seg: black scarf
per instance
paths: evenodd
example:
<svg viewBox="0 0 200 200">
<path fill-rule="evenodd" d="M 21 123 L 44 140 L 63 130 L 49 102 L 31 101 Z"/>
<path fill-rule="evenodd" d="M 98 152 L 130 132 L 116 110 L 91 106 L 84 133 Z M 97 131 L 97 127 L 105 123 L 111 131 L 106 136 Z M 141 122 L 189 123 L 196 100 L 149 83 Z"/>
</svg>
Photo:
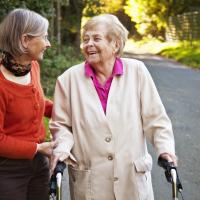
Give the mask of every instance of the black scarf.
<svg viewBox="0 0 200 200">
<path fill-rule="evenodd" d="M 10 53 L 3 51 L 2 54 L 2 59 L 0 63 L 9 71 L 14 75 L 18 77 L 21 76 L 23 76 L 29 73 L 31 69 L 31 64 L 25 65 L 17 64 L 14 59 L 12 55 Z"/>
</svg>

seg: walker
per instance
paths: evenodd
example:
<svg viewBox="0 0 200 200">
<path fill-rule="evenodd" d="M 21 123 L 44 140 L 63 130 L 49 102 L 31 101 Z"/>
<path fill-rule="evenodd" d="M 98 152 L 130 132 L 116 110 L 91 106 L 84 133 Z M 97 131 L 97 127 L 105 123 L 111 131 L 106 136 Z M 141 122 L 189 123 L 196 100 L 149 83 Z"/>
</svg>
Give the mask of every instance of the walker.
<svg viewBox="0 0 200 200">
<path fill-rule="evenodd" d="M 173 164 L 172 162 L 168 162 L 168 161 L 160 157 L 159 157 L 158 161 L 158 165 L 163 168 L 164 168 L 165 171 L 165 175 L 168 182 L 172 183 L 172 200 L 178 200 L 178 193 L 180 193 L 182 198 L 182 200 L 184 200 L 182 193 L 183 189 L 183 188 L 178 175 L 177 169 Z"/>
<path fill-rule="evenodd" d="M 63 173 L 66 167 L 66 164 L 63 162 L 61 162 L 59 161 L 56 166 L 54 170 L 54 172 L 52 176 L 51 175 L 50 184 L 50 200 L 61 200 L 62 198 L 62 189 L 61 191 L 62 185 L 62 179 Z"/>
</svg>

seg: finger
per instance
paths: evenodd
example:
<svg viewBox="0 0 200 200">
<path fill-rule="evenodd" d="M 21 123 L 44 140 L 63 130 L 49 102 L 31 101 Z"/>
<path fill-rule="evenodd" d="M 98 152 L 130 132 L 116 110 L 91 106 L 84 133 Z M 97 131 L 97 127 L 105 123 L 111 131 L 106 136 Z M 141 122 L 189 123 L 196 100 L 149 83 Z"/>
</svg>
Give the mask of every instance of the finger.
<svg viewBox="0 0 200 200">
<path fill-rule="evenodd" d="M 170 155 L 166 154 L 165 156 L 168 162 L 173 162 L 173 160 Z"/>
<path fill-rule="evenodd" d="M 57 156 L 55 157 L 51 160 L 50 169 L 53 174 L 53 172 L 54 170 L 58 161 L 58 157 Z"/>
<path fill-rule="evenodd" d="M 177 160 L 176 156 L 166 153 L 163 153 L 161 156 L 161 157 L 169 162 L 173 162 L 174 166 L 177 166 Z"/>
<path fill-rule="evenodd" d="M 173 155 L 169 154 L 167 154 L 168 160 L 169 162 L 173 162 L 174 166 L 177 166 L 177 157 Z"/>
<path fill-rule="evenodd" d="M 51 148 L 55 148 L 58 144 L 58 142 L 57 141 L 54 141 L 50 142 L 50 144 Z"/>
<path fill-rule="evenodd" d="M 69 164 L 73 166 L 73 167 L 77 167 L 79 165 L 77 163 L 70 159 Z"/>
<path fill-rule="evenodd" d="M 49 165 L 50 177 L 51 177 L 53 173 L 52 168 L 52 164 L 54 157 L 55 156 L 50 156 L 49 159 Z"/>
<path fill-rule="evenodd" d="M 161 157 L 165 160 L 169 162 L 172 162 L 172 160 L 168 154 L 167 153 L 163 153 L 162 155 L 161 153 Z"/>
<path fill-rule="evenodd" d="M 49 159 L 53 154 L 53 150 L 52 149 L 48 149 L 46 152 L 46 155 Z"/>
<path fill-rule="evenodd" d="M 64 153 L 59 157 L 59 160 L 62 162 L 69 157 L 69 155 Z"/>
<path fill-rule="evenodd" d="M 178 166 L 178 158 L 177 157 L 172 155 L 173 162 L 176 167 Z"/>
</svg>

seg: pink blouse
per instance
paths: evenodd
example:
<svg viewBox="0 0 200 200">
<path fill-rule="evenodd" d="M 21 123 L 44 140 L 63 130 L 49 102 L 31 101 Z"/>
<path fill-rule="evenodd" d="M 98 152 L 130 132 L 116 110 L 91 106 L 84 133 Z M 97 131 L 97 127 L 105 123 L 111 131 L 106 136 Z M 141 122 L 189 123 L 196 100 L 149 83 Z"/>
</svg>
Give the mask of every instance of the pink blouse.
<svg viewBox="0 0 200 200">
<path fill-rule="evenodd" d="M 101 85 L 98 80 L 91 65 L 90 64 L 86 62 L 85 65 L 85 75 L 92 78 L 93 83 L 98 95 L 105 114 L 106 114 L 107 101 L 110 88 L 112 81 L 114 76 L 122 75 L 123 73 L 123 66 L 122 62 L 120 58 L 116 58 L 116 60 L 113 69 L 112 74 L 106 81 L 104 85 Z"/>
</svg>

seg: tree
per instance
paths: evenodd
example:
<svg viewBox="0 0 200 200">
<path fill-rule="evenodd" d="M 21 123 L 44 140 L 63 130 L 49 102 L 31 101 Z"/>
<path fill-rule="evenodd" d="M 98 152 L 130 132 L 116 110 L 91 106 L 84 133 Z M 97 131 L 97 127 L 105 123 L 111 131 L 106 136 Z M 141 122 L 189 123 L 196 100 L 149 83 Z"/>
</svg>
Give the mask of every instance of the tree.
<svg viewBox="0 0 200 200">
<path fill-rule="evenodd" d="M 17 0 L 0 0 L 0 20 L 11 10 L 15 8 L 27 8 L 35 11 L 39 13 L 48 19 L 50 23 L 49 29 L 49 33 L 51 42 L 56 41 L 58 52 L 62 51 L 62 46 L 70 44 L 74 45 L 79 51 L 80 45 L 80 33 L 81 25 L 83 17 L 89 17 L 103 13 L 111 13 L 117 15 L 124 25 L 125 24 L 131 30 L 134 25 L 131 21 L 129 16 L 126 15 L 123 8 L 125 0 L 73 0 L 47 0 L 43 1 L 33 0 L 23 0 L 25 1 Z"/>
<path fill-rule="evenodd" d="M 94 1 L 88 0 L 85 7 L 83 11 L 83 17 L 87 18 L 92 16 L 101 14 L 106 13 L 108 13 L 116 15 L 122 23 L 128 30 L 131 35 L 136 34 L 137 34 L 135 28 L 135 22 L 132 22 L 130 16 L 128 16 L 125 12 L 124 8 L 126 0 L 100 0 L 102 1 L 96 0 L 92 0 Z"/>
<path fill-rule="evenodd" d="M 15 8 L 19 6 L 19 2 L 18 2 L 14 0 L 1 0 L 0 3 L 0 21 L 2 21 L 2 20 L 8 13 L 10 11 Z"/>
<path fill-rule="evenodd" d="M 169 6 L 170 2 L 171 1 L 160 0 L 162 1 L 154 0 L 149 1 L 147 0 L 127 0 L 127 4 L 125 7 L 125 11 L 131 18 L 136 24 L 136 27 L 138 31 L 141 35 L 146 35 L 150 34 L 154 36 L 163 35 L 163 29 L 164 29 L 166 25 L 165 21 L 166 22 L 165 18 L 167 13 L 167 7 Z"/>
<path fill-rule="evenodd" d="M 60 54 L 61 48 L 61 5 L 60 0 L 57 0 L 56 5 L 57 3 L 57 10 L 56 8 L 57 12 L 57 21 L 56 19 L 57 25 L 57 38 L 58 50 L 58 54 Z"/>
<path fill-rule="evenodd" d="M 77 49 L 81 48 L 80 47 L 80 34 L 81 22 L 83 10 L 85 6 L 85 1 L 83 0 L 69 0 L 69 5 L 67 6 L 63 6 L 61 7 L 62 25 L 62 30 L 64 34 L 64 37 L 62 37 L 62 41 L 65 43 L 67 43 L 69 42 L 74 44 Z"/>
<path fill-rule="evenodd" d="M 149 35 L 156 36 L 160 36 L 164 37 L 165 33 L 165 31 L 168 21 L 169 17 L 174 15 L 181 14 L 185 12 L 200 8 L 200 0 L 150 0 L 152 1 L 146 0 L 127 0 L 126 2 L 125 11 L 131 18 L 132 21 L 136 23 L 136 27 L 139 33 L 146 36 Z"/>
<path fill-rule="evenodd" d="M 68 32 L 68 40 L 73 41 L 73 43 L 78 49 L 80 46 L 80 32 L 82 20 L 82 17 L 89 17 L 103 13 L 114 13 L 122 7 L 122 0 L 100 0 L 102 1 L 96 0 L 69 0 L 69 7 L 63 7 L 62 18 L 66 20 L 63 20 L 63 26 L 62 26 L 66 33 Z M 65 40 L 67 39 L 66 37 Z"/>
</svg>

